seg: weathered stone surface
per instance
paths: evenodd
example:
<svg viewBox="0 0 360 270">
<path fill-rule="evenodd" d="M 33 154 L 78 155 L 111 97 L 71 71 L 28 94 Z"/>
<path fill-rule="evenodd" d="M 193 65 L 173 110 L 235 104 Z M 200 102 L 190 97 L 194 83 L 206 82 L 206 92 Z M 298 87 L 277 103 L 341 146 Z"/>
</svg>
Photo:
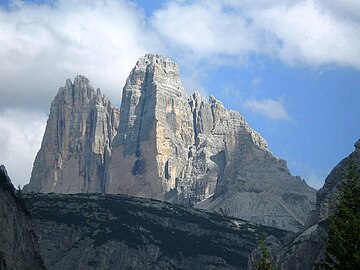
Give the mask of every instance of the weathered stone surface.
<svg viewBox="0 0 360 270">
<path fill-rule="evenodd" d="M 114 141 L 106 191 L 110 193 L 122 193 L 145 197 L 163 199 L 168 201 L 215 211 L 234 216 L 243 218 L 259 223 L 296 231 L 304 225 L 308 213 L 314 208 L 315 198 L 315 191 L 297 178 L 291 176 L 284 161 L 274 157 L 268 150 L 267 142 L 256 132 L 249 127 L 245 120 L 238 112 L 226 110 L 222 103 L 211 96 L 207 101 L 198 92 L 187 97 L 179 79 L 177 65 L 167 58 L 156 55 L 146 55 L 139 60 L 129 77 L 123 91 L 119 131 Z"/>
<path fill-rule="evenodd" d="M 178 66 L 169 59 L 154 55 L 147 55 L 139 59 L 129 76 L 123 90 L 120 114 L 120 123 L 118 133 L 114 140 L 113 153 L 108 171 L 108 179 L 106 191 L 110 193 L 122 193 L 151 198 L 164 199 L 164 194 L 175 187 L 175 179 L 180 174 L 187 159 L 188 148 L 192 141 L 193 137 L 191 113 L 187 103 L 187 99 L 178 75 Z"/>
<path fill-rule="evenodd" d="M 338 186 L 345 180 L 344 175 L 350 164 L 350 162 L 354 162 L 360 169 L 360 139 L 355 145 L 355 151 L 346 158 L 341 161 L 329 174 L 325 181 L 324 187 L 317 192 L 317 196 L 316 209 L 313 216 L 309 219 L 307 228 L 305 230 L 295 237 L 288 239 L 274 251 L 274 259 L 277 263 L 278 269 L 287 270 L 287 269 L 304 270 L 316 269 L 315 263 L 321 261 L 324 257 L 326 241 L 328 234 L 328 217 L 335 213 L 338 195 L 339 193 Z M 249 266 L 249 269 L 254 269 L 253 266 Z"/>
<path fill-rule="evenodd" d="M 273 156 L 268 150 L 253 143 L 253 140 L 249 134 L 244 128 L 240 127 L 234 135 L 228 140 L 227 165 L 224 171 L 218 180 L 215 194 L 204 202 L 199 203 L 197 207 L 205 209 L 211 209 L 218 212 L 237 217 L 241 217 L 245 219 L 256 223 L 269 225 L 293 231 L 298 231 L 304 226 L 310 211 L 314 209 L 315 201 L 314 190 L 299 179 L 290 174 L 284 161 Z"/>
<path fill-rule="evenodd" d="M 271 235 L 282 237 L 286 232 L 278 229 L 256 225 L 241 220 L 154 200 L 118 195 L 96 195 L 92 194 L 72 195 L 48 194 L 34 194 L 26 196 L 26 201 L 39 238 L 40 251 L 48 269 L 246 269 L 250 252 L 262 238 Z"/>
<path fill-rule="evenodd" d="M 37 239 L 34 234 L 32 225 L 29 219 L 29 214 L 25 208 L 21 199 L 16 196 L 14 188 L 7 174 L 5 167 L 1 164 L 0 169 L 0 269 L 4 270 L 9 269 L 45 269 L 43 262 L 40 256 L 37 243 Z"/>
<path fill-rule="evenodd" d="M 268 225 L 295 231 L 303 227 L 309 211 L 314 208 L 315 198 L 315 191 L 299 179 L 292 176 L 283 160 L 274 157 L 268 149 L 267 143 L 258 133 L 251 129 L 243 117 L 237 112 L 227 110 L 220 101 L 211 96 L 208 101 L 198 93 L 187 96 L 179 78 L 178 66 L 169 59 L 158 55 L 149 54 L 140 58 L 131 72 L 123 89 L 119 126 L 116 131 L 119 111 L 111 106 L 108 100 L 95 93 L 84 77 L 79 77 L 73 85 L 70 81 L 59 93 L 52 105 L 42 147 L 36 159 L 28 191 L 72 193 L 79 192 L 94 192 L 119 193 L 164 200 L 184 205 L 206 209 Z"/>
<path fill-rule="evenodd" d="M 341 161 L 330 173 L 326 179 L 323 187 L 317 193 L 317 197 L 315 217 L 319 222 L 326 219 L 331 215 L 335 213 L 337 201 L 337 197 L 339 193 L 338 188 L 343 179 L 344 175 L 350 164 L 350 162 L 354 162 L 360 170 L 360 139 L 354 144 L 355 150 L 349 156 Z"/>
<path fill-rule="evenodd" d="M 35 160 L 30 182 L 24 189 L 24 191 L 69 193 L 88 192 L 104 192 L 105 178 L 105 165 L 111 154 L 110 146 L 115 135 L 119 119 L 119 110 L 110 103 L 109 99 L 102 95 L 99 88 L 95 91 L 86 77 L 82 76 L 76 76 L 73 83 L 69 78 L 66 82 L 65 86 L 61 88 L 52 102 L 46 128 L 41 147 Z"/>
</svg>

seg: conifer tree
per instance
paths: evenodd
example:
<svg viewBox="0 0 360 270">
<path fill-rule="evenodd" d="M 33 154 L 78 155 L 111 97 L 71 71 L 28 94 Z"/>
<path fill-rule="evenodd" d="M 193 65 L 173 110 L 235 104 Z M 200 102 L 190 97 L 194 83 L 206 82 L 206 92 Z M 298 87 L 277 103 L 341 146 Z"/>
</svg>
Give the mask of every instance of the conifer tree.
<svg viewBox="0 0 360 270">
<path fill-rule="evenodd" d="M 258 262 L 254 264 L 257 270 L 274 270 L 276 269 L 272 263 L 271 260 L 270 253 L 266 245 L 264 240 L 262 240 L 261 242 L 260 240 L 259 248 L 261 257 L 260 262 Z"/>
<path fill-rule="evenodd" d="M 345 174 L 345 179 L 340 185 L 339 189 L 340 193 L 337 209 L 334 215 L 329 218 L 330 220 L 329 236 L 327 242 L 326 248 L 325 261 L 319 265 L 322 269 L 351 270 L 360 270 L 360 177 L 358 169 L 353 161 L 351 161 Z"/>
</svg>

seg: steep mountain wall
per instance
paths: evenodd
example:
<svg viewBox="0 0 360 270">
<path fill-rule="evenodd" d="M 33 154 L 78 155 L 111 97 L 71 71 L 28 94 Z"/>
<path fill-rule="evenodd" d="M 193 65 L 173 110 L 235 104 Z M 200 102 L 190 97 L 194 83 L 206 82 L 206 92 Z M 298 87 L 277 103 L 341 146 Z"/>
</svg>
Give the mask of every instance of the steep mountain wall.
<svg viewBox="0 0 360 270">
<path fill-rule="evenodd" d="M 41 147 L 36 157 L 29 185 L 24 187 L 24 191 L 69 193 L 88 192 L 104 192 L 105 178 L 105 164 L 111 155 L 111 144 L 119 122 L 119 110 L 111 104 L 109 100 L 101 94 L 99 88 L 95 91 L 86 77 L 82 76 L 76 76 L 73 83 L 69 78 L 66 82 L 65 86 L 60 89 L 51 104 L 49 116 Z"/>
<path fill-rule="evenodd" d="M 227 110 L 220 101 L 211 96 L 208 101 L 198 93 L 187 96 L 181 83 L 177 64 L 167 58 L 157 55 L 148 54 L 139 59 L 129 76 L 123 90 L 119 119 L 119 111 L 111 105 L 109 101 L 93 90 L 86 78 L 78 76 L 73 84 L 69 80 L 65 87 L 60 89 L 52 104 L 49 119 L 42 146 L 36 158 L 32 175 L 27 191 L 68 193 L 85 192 L 93 192 L 118 193 L 163 200 L 180 204 L 214 211 L 224 214 L 246 219 L 256 223 L 297 231 L 303 227 L 309 212 L 315 208 L 315 190 L 306 185 L 302 180 L 291 175 L 284 161 L 273 156 L 269 150 L 266 140 L 249 126 L 242 115 L 237 112 Z"/>
<path fill-rule="evenodd" d="M 208 101 L 197 93 L 187 96 L 180 82 L 177 65 L 169 59 L 156 55 L 146 55 L 139 60 L 130 74 L 123 91 L 119 132 L 114 140 L 113 153 L 109 170 L 107 188 L 107 193 L 123 193 L 132 195 L 159 199 L 219 212 L 224 214 L 246 219 L 258 223 L 296 231 L 304 226 L 308 213 L 315 207 L 315 191 L 299 179 L 292 176 L 283 160 L 276 158 L 269 152 L 267 143 L 258 133 L 251 129 L 243 117 L 238 112 L 226 110 L 222 103 L 211 96 Z"/>
<path fill-rule="evenodd" d="M 179 78 L 177 65 L 169 59 L 153 55 L 147 55 L 139 60 L 129 76 L 123 90 L 120 114 L 120 123 L 118 133 L 114 140 L 111 162 L 108 172 L 108 179 L 106 191 L 110 193 L 121 193 L 150 198 L 165 199 L 165 194 L 176 187 L 176 179 L 180 174 L 186 162 L 189 148 L 193 139 L 193 129 L 190 109 L 187 103 L 187 98 Z"/>
<path fill-rule="evenodd" d="M 40 256 L 37 244 L 37 239 L 33 231 L 33 227 L 29 219 L 29 214 L 24 206 L 24 204 L 15 194 L 15 190 L 7 174 L 5 167 L 1 164 L 0 169 L 0 249 L 0 269 L 35 269 L 45 269 L 43 262 Z"/>
</svg>

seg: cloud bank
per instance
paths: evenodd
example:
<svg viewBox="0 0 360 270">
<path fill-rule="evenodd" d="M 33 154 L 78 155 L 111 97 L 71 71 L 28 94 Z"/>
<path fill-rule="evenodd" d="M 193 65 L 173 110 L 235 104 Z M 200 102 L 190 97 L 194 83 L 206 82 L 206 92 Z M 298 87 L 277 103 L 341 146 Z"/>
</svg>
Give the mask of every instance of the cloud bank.
<svg viewBox="0 0 360 270">
<path fill-rule="evenodd" d="M 17 1 L 8 9 L 0 9 L 0 81 L 2 89 L 7 89 L 3 94 L 0 104 L 2 107 L 11 105 L 18 106 L 48 106 L 57 89 L 65 83 L 66 78 L 72 78 L 79 73 L 89 77 L 95 87 L 99 87 L 117 103 L 120 101 L 121 90 L 127 76 L 138 57 L 152 49 L 144 25 L 144 14 L 133 4 L 127 1 L 76 1 L 61 0 L 41 5 Z"/>
<path fill-rule="evenodd" d="M 165 8 L 156 12 L 153 18 L 153 24 L 157 32 L 182 48 L 187 50 L 197 57 L 207 58 L 232 56 L 238 58 L 243 58 L 253 54 L 258 54 L 279 59 L 288 64 L 303 64 L 315 67 L 322 65 L 335 64 L 360 69 L 360 15 L 360 3 L 355 0 L 342 1 L 338 0 L 284 0 L 262 1 L 245 1 L 225 0 L 213 2 L 199 0 L 197 1 L 169 1 Z"/>
</svg>

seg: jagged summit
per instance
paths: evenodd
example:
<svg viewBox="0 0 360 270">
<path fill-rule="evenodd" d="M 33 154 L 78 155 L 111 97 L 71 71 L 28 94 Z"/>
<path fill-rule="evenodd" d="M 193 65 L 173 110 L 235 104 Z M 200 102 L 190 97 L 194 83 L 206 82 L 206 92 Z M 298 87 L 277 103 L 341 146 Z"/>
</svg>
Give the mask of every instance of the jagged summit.
<svg viewBox="0 0 360 270">
<path fill-rule="evenodd" d="M 184 91 L 184 89 L 179 78 L 179 68 L 177 64 L 170 59 L 157 54 L 147 54 L 140 58 L 131 72 L 126 82 L 125 88 L 132 86 L 138 86 L 140 82 L 143 84 L 149 81 L 153 82 L 157 84 L 161 84 L 166 89 L 160 88 L 155 88 L 152 90 L 167 90 Z M 144 91 L 148 88 L 143 88 Z"/>
<path fill-rule="evenodd" d="M 130 73 L 123 90 L 120 112 L 103 96 L 92 88 L 87 78 L 78 76 L 60 89 L 51 106 L 50 114 L 42 146 L 36 159 L 28 191 L 75 193 L 75 192 L 98 192 L 127 194 L 141 197 L 154 198 L 189 206 L 203 208 L 245 219 L 258 223 L 296 231 L 304 225 L 308 212 L 314 208 L 315 198 L 315 191 L 300 180 L 291 175 L 284 161 L 273 156 L 269 150 L 266 140 L 249 126 L 245 119 L 239 112 L 227 110 L 222 103 L 212 96 L 206 99 L 196 92 L 188 97 L 179 78 L 179 69 L 176 63 L 160 55 L 148 54 L 139 59 Z"/>
<path fill-rule="evenodd" d="M 78 74 L 73 81 L 67 79 L 64 87 L 61 87 L 52 102 L 45 132 L 41 146 L 35 160 L 30 182 L 24 189 L 25 191 L 71 193 L 84 192 L 104 192 L 105 161 L 111 154 L 110 146 L 115 135 L 118 124 L 119 112 L 110 102 L 108 98 L 102 96 L 100 89 L 96 90 L 90 85 L 90 80 L 84 76 Z"/>
</svg>

